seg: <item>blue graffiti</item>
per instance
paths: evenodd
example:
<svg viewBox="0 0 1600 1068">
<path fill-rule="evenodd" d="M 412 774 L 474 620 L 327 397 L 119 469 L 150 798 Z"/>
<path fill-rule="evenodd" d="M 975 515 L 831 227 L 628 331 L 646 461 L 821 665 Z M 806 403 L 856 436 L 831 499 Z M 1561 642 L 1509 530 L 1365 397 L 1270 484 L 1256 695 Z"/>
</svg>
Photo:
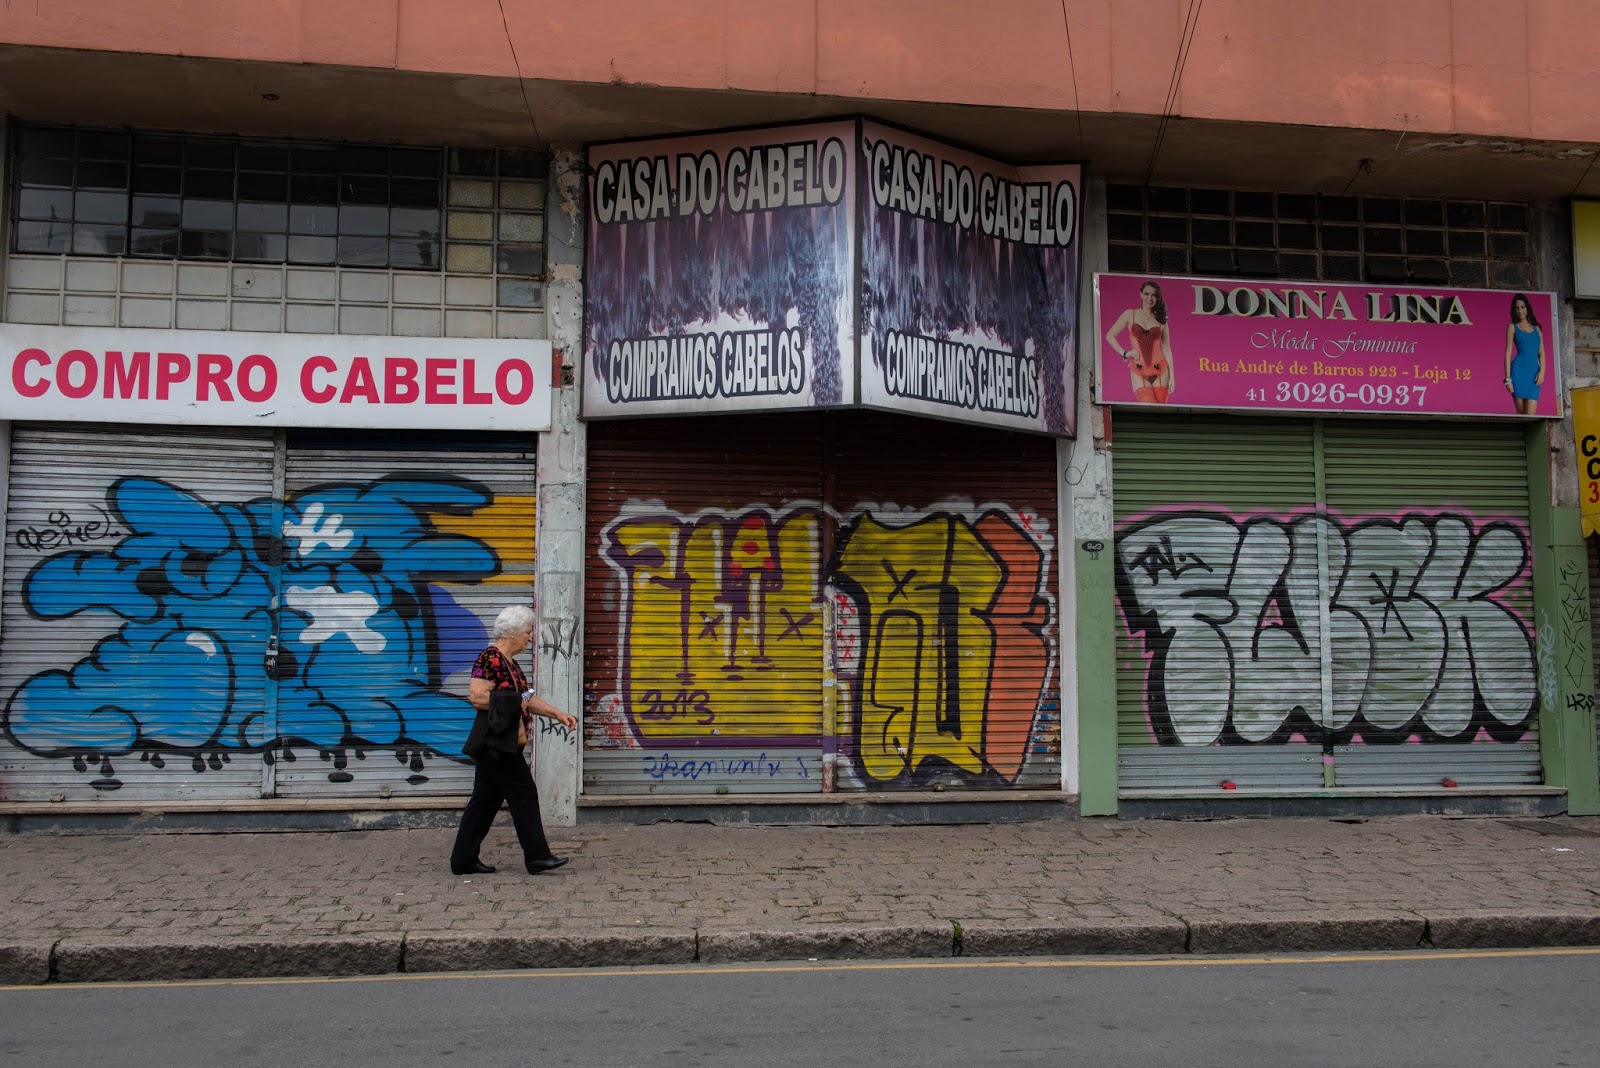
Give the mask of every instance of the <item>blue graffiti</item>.
<svg viewBox="0 0 1600 1068">
<path fill-rule="evenodd" d="M 32 676 L 13 693 L 0 722 L 14 744 L 43 756 L 98 756 L 135 750 L 177 749 L 218 753 L 304 744 L 326 751 L 378 746 L 415 749 L 414 771 L 424 750 L 457 757 L 473 714 L 465 699 L 439 691 L 445 675 L 464 666 L 487 638 L 483 624 L 433 582 L 477 583 L 500 572 L 493 549 L 475 538 L 438 532 L 428 520 L 429 513 L 467 514 L 491 502 L 488 489 L 466 481 L 396 478 L 364 484 L 328 484 L 304 490 L 279 506 L 270 497 L 239 504 L 213 504 L 166 482 L 145 478 L 121 479 L 108 490 L 107 505 L 128 533 L 107 551 L 71 550 L 43 559 L 23 581 L 23 604 L 37 619 L 62 619 L 86 612 L 107 612 L 126 621 L 68 670 L 50 668 Z M 275 594 L 279 608 L 275 662 L 268 656 Z M 276 716 L 268 716 L 266 695 L 276 685 Z"/>
</svg>

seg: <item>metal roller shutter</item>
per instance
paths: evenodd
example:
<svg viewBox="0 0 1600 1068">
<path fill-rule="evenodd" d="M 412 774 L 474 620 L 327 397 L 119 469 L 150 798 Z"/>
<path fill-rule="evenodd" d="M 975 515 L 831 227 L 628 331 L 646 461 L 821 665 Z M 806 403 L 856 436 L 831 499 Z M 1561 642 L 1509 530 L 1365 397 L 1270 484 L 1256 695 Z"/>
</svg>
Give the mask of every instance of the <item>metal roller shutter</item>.
<svg viewBox="0 0 1600 1068">
<path fill-rule="evenodd" d="M 1532 567 L 1524 426 L 1517 424 L 1395 424 L 1329 420 L 1324 427 L 1327 507 L 1344 520 L 1340 539 L 1330 542 L 1331 605 L 1337 782 L 1344 786 L 1421 787 L 1531 784 L 1542 781 L 1536 713 L 1537 687 L 1533 642 Z"/>
<path fill-rule="evenodd" d="M 1314 789 L 1323 786 L 1321 643 L 1317 526 L 1293 522 L 1317 500 L 1315 441 L 1311 421 L 1264 419 L 1195 419 L 1117 413 L 1114 426 L 1115 567 L 1117 590 L 1119 781 L 1124 792 L 1211 789 Z"/>
<path fill-rule="evenodd" d="M 419 796 L 470 791 L 472 772 L 459 756 L 474 714 L 465 697 L 472 662 L 488 642 L 495 615 L 507 605 L 533 605 L 537 443 L 533 435 L 387 435 L 290 431 L 287 438 L 284 548 L 278 658 L 276 792 L 281 796 Z M 524 668 L 532 676 L 531 654 L 524 654 Z"/>
<path fill-rule="evenodd" d="M 805 414 L 594 423 L 588 439 L 588 511 L 590 563 L 586 570 L 583 789 L 589 794 L 811 792 L 822 790 L 825 518 L 822 506 L 821 419 Z"/>
<path fill-rule="evenodd" d="M 263 661 L 270 631 L 274 440 L 271 433 L 15 424 L 12 429 L 0 673 L 6 704 L 0 754 L 0 788 L 7 799 L 242 799 L 262 796 L 267 682 Z"/>
<path fill-rule="evenodd" d="M 1053 439 L 882 415 L 836 416 L 831 454 L 837 472 L 832 496 L 842 523 L 830 571 L 839 698 L 839 789 L 954 787 L 972 789 L 1057 789 L 1060 785 L 1060 726 L 1057 665 L 1056 452 Z"/>
<path fill-rule="evenodd" d="M 1538 782 L 1527 488 L 1522 427 L 1339 420 L 1184 419 L 1118 415 L 1115 446 L 1119 630 L 1119 762 L 1124 792 L 1212 789 L 1429 788 Z"/>
</svg>

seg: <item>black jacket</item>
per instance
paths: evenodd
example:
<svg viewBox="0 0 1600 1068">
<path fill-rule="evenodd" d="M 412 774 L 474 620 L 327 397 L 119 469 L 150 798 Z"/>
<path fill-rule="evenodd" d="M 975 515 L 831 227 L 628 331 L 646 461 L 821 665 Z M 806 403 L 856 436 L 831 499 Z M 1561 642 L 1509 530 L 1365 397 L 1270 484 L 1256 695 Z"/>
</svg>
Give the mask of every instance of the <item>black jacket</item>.
<svg viewBox="0 0 1600 1068">
<path fill-rule="evenodd" d="M 521 715 L 521 696 L 512 689 L 491 690 L 487 709 L 477 711 L 468 736 L 462 748 L 464 754 L 477 760 L 486 749 L 499 752 L 518 753 L 522 747 L 518 744 L 518 727 Z"/>
</svg>

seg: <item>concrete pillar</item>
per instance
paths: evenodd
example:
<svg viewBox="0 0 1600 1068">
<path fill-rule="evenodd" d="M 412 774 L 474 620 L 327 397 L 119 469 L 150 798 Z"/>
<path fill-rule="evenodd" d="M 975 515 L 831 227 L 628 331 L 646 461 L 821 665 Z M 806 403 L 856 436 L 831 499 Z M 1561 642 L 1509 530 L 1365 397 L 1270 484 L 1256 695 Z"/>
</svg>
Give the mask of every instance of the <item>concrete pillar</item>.
<svg viewBox="0 0 1600 1068">
<path fill-rule="evenodd" d="M 536 664 L 539 693 L 552 704 L 581 718 L 583 703 L 583 578 L 585 558 L 586 427 L 578 420 L 583 336 L 584 168 L 581 150 L 556 149 L 552 160 L 546 196 L 547 260 L 546 308 L 549 337 L 562 368 L 555 395 L 552 430 L 539 438 L 536 578 L 538 621 Z M 572 733 L 542 718 L 535 748 L 535 775 L 546 823 L 555 826 L 574 826 L 581 771 L 581 729 Z"/>
</svg>

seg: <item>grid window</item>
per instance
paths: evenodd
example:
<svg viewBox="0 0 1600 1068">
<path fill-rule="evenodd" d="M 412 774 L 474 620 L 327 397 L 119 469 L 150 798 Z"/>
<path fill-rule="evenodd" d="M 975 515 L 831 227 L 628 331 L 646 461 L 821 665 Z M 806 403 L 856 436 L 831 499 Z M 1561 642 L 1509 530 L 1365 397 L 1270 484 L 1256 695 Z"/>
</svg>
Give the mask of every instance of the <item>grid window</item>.
<svg viewBox="0 0 1600 1068">
<path fill-rule="evenodd" d="M 1204 274 L 1225 277 L 1273 277 L 1353 283 L 1419 284 L 1514 288 L 1530 285 L 1532 242 L 1528 230 L 1530 213 L 1526 204 L 1415 198 L 1343 196 L 1169 187 L 1149 188 L 1113 184 L 1108 187 L 1110 263 L 1113 270 Z"/>
<path fill-rule="evenodd" d="M 516 284 L 499 288 L 519 306 L 542 304 L 542 288 L 533 281 L 544 274 L 544 178 L 549 158 L 529 149 L 454 149 L 256 140 L 24 125 L 15 140 L 12 248 L 18 253 L 122 256 L 437 271 L 448 269 L 507 276 Z"/>
</svg>

